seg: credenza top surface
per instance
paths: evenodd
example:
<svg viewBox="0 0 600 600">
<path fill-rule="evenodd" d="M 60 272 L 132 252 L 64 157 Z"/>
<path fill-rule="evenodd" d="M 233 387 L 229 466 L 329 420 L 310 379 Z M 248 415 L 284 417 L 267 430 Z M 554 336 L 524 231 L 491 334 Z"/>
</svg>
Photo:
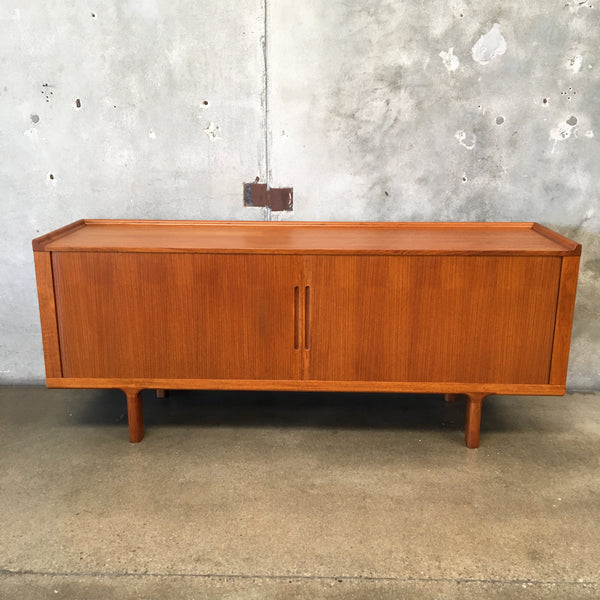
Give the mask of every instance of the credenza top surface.
<svg viewBox="0 0 600 600">
<path fill-rule="evenodd" d="M 545 255 L 578 255 L 581 251 L 581 245 L 536 223 L 459 223 L 323 222 L 181 221 L 81 220 L 33 240 L 33 248 L 37 251 L 141 252 L 251 253 L 286 254 L 393 254 L 435 255 L 454 254 Z"/>
</svg>

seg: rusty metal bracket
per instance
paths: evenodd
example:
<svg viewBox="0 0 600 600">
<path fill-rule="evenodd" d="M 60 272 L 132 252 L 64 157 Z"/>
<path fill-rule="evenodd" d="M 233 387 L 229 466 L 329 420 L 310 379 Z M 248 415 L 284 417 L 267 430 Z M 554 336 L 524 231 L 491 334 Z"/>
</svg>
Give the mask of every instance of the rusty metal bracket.
<svg viewBox="0 0 600 600">
<path fill-rule="evenodd" d="M 273 211 L 293 211 L 293 188 L 271 188 L 267 189 L 267 184 L 252 182 L 254 183 L 244 183 L 244 206 L 253 207 L 268 207 Z"/>
</svg>

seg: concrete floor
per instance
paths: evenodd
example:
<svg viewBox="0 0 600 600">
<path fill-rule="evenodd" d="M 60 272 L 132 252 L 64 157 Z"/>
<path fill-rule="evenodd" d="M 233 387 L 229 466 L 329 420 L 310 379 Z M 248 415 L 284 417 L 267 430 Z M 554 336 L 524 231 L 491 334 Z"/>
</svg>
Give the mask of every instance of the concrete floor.
<svg viewBox="0 0 600 600">
<path fill-rule="evenodd" d="M 138 445 L 128 443 L 124 395 L 117 391 L 46 390 L 40 387 L 0 387 L 0 598 L 55 598 L 284 599 L 345 598 L 395 599 L 400 598 L 600 598 L 600 394 L 570 394 L 566 398 L 494 396 L 484 401 L 481 448 L 469 451 L 463 444 L 464 401 L 448 404 L 439 396 L 177 392 L 164 401 L 145 395 L 146 438 Z"/>
</svg>

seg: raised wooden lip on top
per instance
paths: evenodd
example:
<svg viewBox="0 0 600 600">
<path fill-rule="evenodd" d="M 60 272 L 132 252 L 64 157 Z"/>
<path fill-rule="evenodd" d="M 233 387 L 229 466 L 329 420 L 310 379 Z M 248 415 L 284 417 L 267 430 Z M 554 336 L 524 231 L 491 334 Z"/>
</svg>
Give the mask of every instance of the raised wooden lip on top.
<svg viewBox="0 0 600 600">
<path fill-rule="evenodd" d="M 535 222 L 412 222 L 298 221 L 273 222 L 255 221 L 230 221 L 82 219 L 33 240 L 33 251 L 138 252 L 161 252 L 309 254 L 468 255 L 535 255 L 580 256 L 581 245 L 554 231 Z M 184 243 L 179 240 L 188 228 L 192 231 L 196 229 L 204 229 L 214 235 L 216 229 L 225 234 L 241 230 L 264 234 L 269 230 L 290 233 L 294 230 L 298 236 L 305 236 L 308 243 L 304 248 L 301 239 L 295 239 L 292 243 L 283 239 L 276 243 L 266 237 L 263 245 L 254 240 L 247 245 L 242 244 L 239 237 L 232 237 L 233 244 L 220 243 L 211 245 L 211 238 Z M 412 247 L 409 241 L 403 244 L 389 238 L 390 230 L 428 233 L 431 245 L 424 244 L 422 235 L 419 245 Z M 145 227 L 152 227 L 156 234 L 153 239 L 145 238 L 137 243 L 123 242 L 119 234 L 135 235 L 136 228 L 141 233 Z M 81 230 L 88 227 L 106 229 L 93 243 L 89 240 L 82 244 Z M 445 235 L 454 231 L 460 232 L 460 236 L 446 247 L 441 242 Z M 325 229 L 332 232 L 317 242 L 309 236 Z M 355 237 L 349 238 L 346 232 L 336 238 L 335 231 L 341 232 L 346 229 L 354 229 Z M 488 245 L 488 239 L 501 240 L 504 234 L 506 238 L 504 245 Z M 169 228 L 179 228 L 178 238 L 168 235 Z M 383 236 L 374 240 L 372 236 L 373 230 L 380 230 Z M 521 234 L 518 238 L 511 238 L 517 232 Z M 532 234 L 522 235 L 526 229 Z M 156 233 L 164 227 L 164 233 Z"/>
</svg>

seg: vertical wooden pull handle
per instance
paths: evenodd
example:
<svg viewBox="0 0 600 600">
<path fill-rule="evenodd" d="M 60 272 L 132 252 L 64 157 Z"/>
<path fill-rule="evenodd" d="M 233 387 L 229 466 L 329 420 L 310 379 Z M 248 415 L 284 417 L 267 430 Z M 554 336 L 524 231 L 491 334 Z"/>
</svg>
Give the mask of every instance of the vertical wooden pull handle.
<svg viewBox="0 0 600 600">
<path fill-rule="evenodd" d="M 299 286 L 295 286 L 294 291 L 294 349 L 299 351 L 300 345 L 300 293 Z"/>
<path fill-rule="evenodd" d="M 304 343 L 306 351 L 310 349 L 310 340 L 311 336 L 310 325 L 310 287 L 306 285 L 305 290 L 305 338 Z"/>
</svg>

